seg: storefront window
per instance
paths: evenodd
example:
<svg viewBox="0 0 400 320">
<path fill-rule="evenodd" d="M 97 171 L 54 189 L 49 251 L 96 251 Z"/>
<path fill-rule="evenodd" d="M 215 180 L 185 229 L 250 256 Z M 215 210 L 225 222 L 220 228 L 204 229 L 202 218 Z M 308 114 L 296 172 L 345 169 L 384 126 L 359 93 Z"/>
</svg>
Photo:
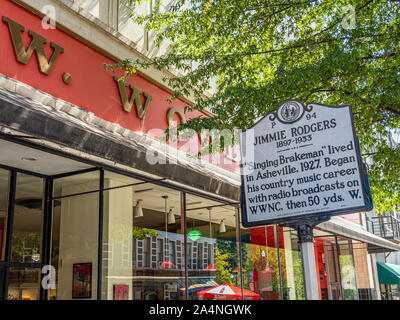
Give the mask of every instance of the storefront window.
<svg viewBox="0 0 400 320">
<path fill-rule="evenodd" d="M 355 269 L 353 249 L 351 240 L 332 235 L 318 236 L 314 239 L 314 246 L 316 262 L 317 272 L 319 279 L 318 283 L 321 300 L 358 300 L 357 282 Z M 365 259 L 365 265 L 361 268 L 365 268 L 365 272 L 364 276 L 368 278 L 367 263 Z M 317 235 L 322 232 L 316 231 Z"/>
<path fill-rule="evenodd" d="M 258 293 L 261 300 L 280 300 L 282 296 L 280 288 L 280 274 L 278 256 L 278 251 L 276 245 L 276 239 L 275 226 L 268 226 L 264 227 L 257 227 L 249 229 L 245 229 L 241 230 L 243 267 L 244 279 L 244 288 L 251 291 Z M 279 256 L 283 252 L 279 250 Z"/>
<path fill-rule="evenodd" d="M 53 198 L 61 197 L 65 197 L 69 195 L 73 195 L 95 191 L 99 191 L 100 181 L 99 171 L 95 170 L 90 172 L 79 174 L 72 175 L 60 178 L 54 180 L 54 191 Z"/>
<path fill-rule="evenodd" d="M 368 254 L 367 247 L 366 243 L 359 242 L 355 240 L 352 240 L 354 262 L 357 284 L 359 300 L 374 300 L 375 292 L 372 284 L 370 280 L 369 271 Z"/>
<path fill-rule="evenodd" d="M 322 237 L 316 237 L 314 240 L 314 247 L 316 263 L 318 282 L 319 295 L 321 300 L 341 300 L 342 298 L 341 281 L 338 260 L 336 241 L 334 236 L 327 235 Z M 316 235 L 320 233 L 315 230 Z"/>
<path fill-rule="evenodd" d="M 107 300 L 172 300 L 183 299 L 185 286 L 184 257 L 184 221 L 181 209 L 181 193 L 175 190 L 114 174 L 105 171 L 103 222 L 103 260 L 102 299 Z"/>
<path fill-rule="evenodd" d="M 282 296 L 284 300 L 304 300 L 305 298 L 303 275 L 303 267 L 300 248 L 296 231 L 289 228 L 284 228 L 277 226 L 279 246 L 280 267 L 282 283 Z"/>
<path fill-rule="evenodd" d="M 337 236 L 337 242 L 338 248 L 341 279 L 343 296 L 343 300 L 358 300 L 356 279 L 351 240 L 341 238 Z"/>
<path fill-rule="evenodd" d="M 10 268 L 9 274 L 8 295 L 8 300 L 39 300 L 40 290 L 40 277 L 41 271 L 39 268 L 35 269 L 27 268 Z"/>
<path fill-rule="evenodd" d="M 53 212 L 53 220 L 51 254 L 51 264 L 56 270 L 56 290 L 50 290 L 49 299 L 65 300 L 76 299 L 97 299 L 98 242 L 99 200 L 99 192 L 94 190 L 99 189 L 99 172 L 77 175 L 55 180 L 54 187 Z"/>
<path fill-rule="evenodd" d="M 41 261 L 42 222 L 43 218 L 44 179 L 29 175 L 17 173 L 15 201 L 14 211 L 13 228 L 11 259 L 13 262 L 28 263 L 37 263 Z"/>
<path fill-rule="evenodd" d="M 0 261 L 4 261 L 5 250 L 6 240 L 7 221 L 8 209 L 8 205 L 9 183 L 9 171 L 7 170 L 0 169 Z"/>
<path fill-rule="evenodd" d="M 189 300 L 203 299 L 198 293 L 222 284 L 227 284 L 237 288 L 237 292 L 241 292 L 241 279 L 239 271 L 239 257 L 238 248 L 236 240 L 236 209 L 231 206 L 197 196 L 186 194 L 187 247 L 188 259 L 187 263 L 188 271 L 188 296 Z M 207 295 L 205 299 L 222 299 L 217 295 Z M 224 296 L 224 299 L 234 299 L 234 296 Z"/>
</svg>

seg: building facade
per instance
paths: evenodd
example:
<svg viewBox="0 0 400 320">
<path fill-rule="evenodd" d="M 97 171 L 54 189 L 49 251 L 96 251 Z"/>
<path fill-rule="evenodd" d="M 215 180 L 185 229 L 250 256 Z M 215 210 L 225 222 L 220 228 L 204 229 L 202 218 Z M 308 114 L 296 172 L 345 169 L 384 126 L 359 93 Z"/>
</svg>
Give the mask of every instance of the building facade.
<svg viewBox="0 0 400 320">
<path fill-rule="evenodd" d="M 398 251 L 393 252 L 385 252 L 376 254 L 376 260 L 379 265 L 378 268 L 378 277 L 381 294 L 382 299 L 389 300 L 400 300 L 400 255 Z M 365 215 L 364 223 L 367 227 L 367 230 L 396 244 L 400 244 L 400 215 L 398 211 L 381 213 L 379 215 L 372 211 Z"/>
<path fill-rule="evenodd" d="M 185 105 L 192 102 L 190 96 L 168 102 L 172 91 L 162 79 L 173 74 L 164 70 L 143 69 L 125 83 L 116 80 L 123 74 L 104 68 L 126 58 L 149 59 L 168 50 L 168 43 L 156 48 L 152 40 L 155 35 L 130 21 L 130 10 L 123 0 L 58 0 L 22 1 L 0 0 L 1 17 L 0 32 L 0 148 L 0 299 L 27 300 L 101 299 L 106 300 L 152 300 L 197 299 L 197 291 L 225 283 L 255 292 L 264 300 L 305 300 L 302 258 L 296 232 L 289 228 L 275 225 L 251 228 L 241 226 L 239 205 L 240 181 L 237 149 L 232 148 L 223 153 L 197 156 L 200 137 L 196 136 L 185 141 L 162 141 L 165 130 L 190 117 L 208 114 L 198 112 L 184 113 Z M 367 231 L 360 218 L 361 214 L 332 218 L 316 227 L 314 245 L 320 299 L 380 299 L 375 254 L 399 251 L 399 245 Z M 134 11 L 146 13 L 151 2 L 145 2 Z"/>
</svg>

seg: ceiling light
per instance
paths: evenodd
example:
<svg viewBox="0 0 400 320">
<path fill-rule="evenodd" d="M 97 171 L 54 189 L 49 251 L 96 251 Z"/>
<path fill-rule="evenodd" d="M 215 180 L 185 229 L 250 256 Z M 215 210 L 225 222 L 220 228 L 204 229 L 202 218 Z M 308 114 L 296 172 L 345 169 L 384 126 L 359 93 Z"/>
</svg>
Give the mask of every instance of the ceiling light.
<svg viewBox="0 0 400 320">
<path fill-rule="evenodd" d="M 31 257 L 34 262 L 38 262 L 40 259 L 40 254 L 36 253 L 33 253 Z"/>
<path fill-rule="evenodd" d="M 31 157 L 21 157 L 21 160 L 26 161 L 35 161 L 38 159 Z"/>
<path fill-rule="evenodd" d="M 222 219 L 219 226 L 219 233 L 225 233 L 226 231 L 225 222 L 224 224 L 224 219 Z"/>
<path fill-rule="evenodd" d="M 134 216 L 135 218 L 139 217 L 143 217 L 143 212 L 141 202 L 143 200 L 138 200 L 136 205 L 134 209 Z"/>
<path fill-rule="evenodd" d="M 173 212 L 171 208 L 168 213 L 167 221 L 169 221 L 166 223 L 171 224 L 175 224 L 175 217 Z"/>
</svg>

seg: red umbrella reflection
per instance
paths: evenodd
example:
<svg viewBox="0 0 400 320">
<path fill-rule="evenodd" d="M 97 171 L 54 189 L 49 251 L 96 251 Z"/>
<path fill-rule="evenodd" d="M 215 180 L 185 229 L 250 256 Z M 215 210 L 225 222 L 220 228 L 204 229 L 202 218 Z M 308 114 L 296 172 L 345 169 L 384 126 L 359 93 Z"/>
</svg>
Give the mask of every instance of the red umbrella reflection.
<svg viewBox="0 0 400 320">
<path fill-rule="evenodd" d="M 174 269 L 175 267 L 175 265 L 169 261 L 164 261 L 160 264 L 159 268 L 164 269 Z"/>
<path fill-rule="evenodd" d="M 218 270 L 216 266 L 217 265 L 211 264 L 207 265 L 203 270 L 207 270 L 214 271 Z"/>
<path fill-rule="evenodd" d="M 197 298 L 200 300 L 208 299 L 217 300 L 242 300 L 242 293 L 241 289 L 227 283 L 225 283 L 214 287 L 197 292 Z M 244 300 L 259 300 L 259 294 L 245 289 L 243 289 L 243 296 Z"/>
</svg>

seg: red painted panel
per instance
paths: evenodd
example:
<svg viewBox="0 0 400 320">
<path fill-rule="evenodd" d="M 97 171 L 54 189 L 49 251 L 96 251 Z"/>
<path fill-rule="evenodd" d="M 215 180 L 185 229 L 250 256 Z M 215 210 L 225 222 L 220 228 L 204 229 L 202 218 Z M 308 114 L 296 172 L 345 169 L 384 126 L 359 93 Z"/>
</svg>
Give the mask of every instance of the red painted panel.
<svg viewBox="0 0 400 320">
<path fill-rule="evenodd" d="M 275 248 L 275 238 L 274 227 L 272 226 L 268 226 L 266 227 L 267 237 L 267 246 L 273 248 Z"/>
<path fill-rule="evenodd" d="M 275 238 L 274 227 L 272 226 L 267 226 L 265 227 L 257 227 L 251 228 L 250 233 L 251 231 L 251 244 L 257 245 L 268 246 L 268 247 L 275 248 Z M 278 226 L 278 231 L 279 247 L 280 249 L 284 249 L 284 247 L 283 228 Z"/>
<path fill-rule="evenodd" d="M 315 256 L 317 273 L 318 281 L 319 294 L 320 300 L 329 300 L 328 291 L 327 273 L 324 261 L 324 239 L 316 239 L 318 238 L 314 239 L 314 252 Z"/>
<path fill-rule="evenodd" d="M 265 227 L 256 227 L 250 229 L 251 240 L 251 244 L 254 245 L 258 245 L 265 246 L 266 244 L 266 236 Z"/>
</svg>

